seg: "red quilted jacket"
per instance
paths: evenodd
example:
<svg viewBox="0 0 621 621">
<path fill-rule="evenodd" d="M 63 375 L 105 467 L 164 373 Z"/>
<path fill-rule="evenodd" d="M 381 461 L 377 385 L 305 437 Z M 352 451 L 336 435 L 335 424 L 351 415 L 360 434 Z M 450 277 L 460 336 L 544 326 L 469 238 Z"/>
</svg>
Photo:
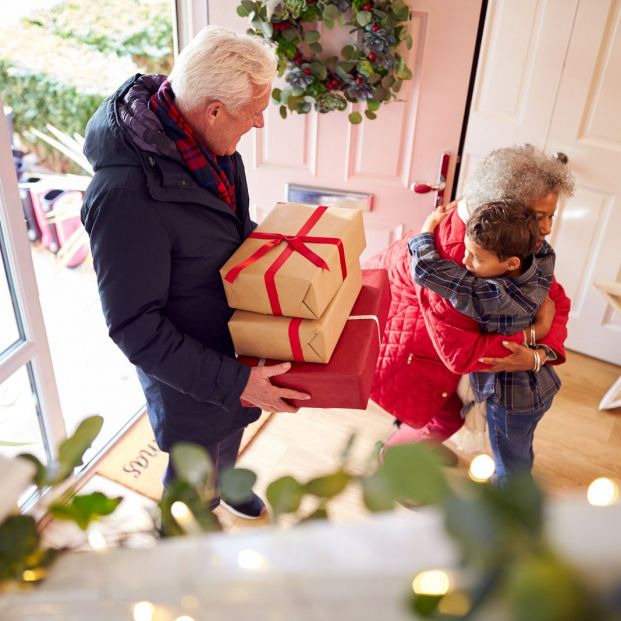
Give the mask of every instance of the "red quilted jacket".
<svg viewBox="0 0 621 621">
<path fill-rule="evenodd" d="M 365 268 L 384 268 L 388 270 L 392 297 L 392 301 L 370 397 L 383 408 L 410 426 L 418 428 L 427 424 L 455 391 L 460 375 L 486 367 L 477 360 L 482 357 L 505 357 L 509 352 L 501 343 L 510 340 L 521 343 L 523 338 L 521 331 L 513 336 L 480 333 L 478 323 L 457 311 L 448 302 L 433 292 L 415 285 L 411 276 L 411 259 L 406 240 L 415 233 L 410 231 L 384 251 L 364 264 Z M 564 341 L 567 335 L 566 326 L 569 314 L 570 302 L 561 286 L 555 280 L 549 294 L 555 304 L 555 318 L 549 333 L 541 342 L 551 347 L 557 354 L 557 360 L 551 364 L 559 364 L 565 361 Z M 464 244 L 465 226 L 455 210 L 435 229 L 436 246 L 441 256 L 461 262 L 465 252 Z"/>
</svg>

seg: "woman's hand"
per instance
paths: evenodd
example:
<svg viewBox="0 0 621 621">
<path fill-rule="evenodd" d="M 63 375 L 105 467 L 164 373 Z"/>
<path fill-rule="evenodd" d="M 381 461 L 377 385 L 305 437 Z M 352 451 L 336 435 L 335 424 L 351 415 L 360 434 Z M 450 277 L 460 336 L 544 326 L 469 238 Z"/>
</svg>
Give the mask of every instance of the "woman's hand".
<svg viewBox="0 0 621 621">
<path fill-rule="evenodd" d="M 455 201 L 446 205 L 440 205 L 428 215 L 421 229 L 421 233 L 433 233 L 440 222 L 447 217 L 456 206 L 457 202 Z"/>
<path fill-rule="evenodd" d="M 492 365 L 488 368 L 481 371 L 485 372 L 495 372 L 506 371 L 510 372 L 521 371 L 533 371 L 535 361 L 533 351 L 527 347 L 511 341 L 504 341 L 503 346 L 508 349 L 511 353 L 505 357 L 499 358 L 480 358 L 479 361 L 485 364 Z M 538 350 L 541 355 L 545 355 L 544 350 Z M 545 356 L 542 362 L 545 363 Z"/>
</svg>

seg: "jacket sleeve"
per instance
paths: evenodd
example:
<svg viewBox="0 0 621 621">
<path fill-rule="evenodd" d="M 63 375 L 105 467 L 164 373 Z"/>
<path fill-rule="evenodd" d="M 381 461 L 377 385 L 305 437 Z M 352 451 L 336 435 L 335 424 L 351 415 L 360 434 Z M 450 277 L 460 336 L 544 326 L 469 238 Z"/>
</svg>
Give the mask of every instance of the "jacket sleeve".
<svg viewBox="0 0 621 621">
<path fill-rule="evenodd" d="M 479 370 L 484 370 L 489 367 L 478 361 L 480 357 L 505 357 L 510 352 L 502 345 L 503 341 L 523 342 L 523 335 L 521 331 L 513 335 L 484 334 L 479 331 L 479 323 L 455 310 L 448 301 L 433 292 L 415 285 L 426 327 L 437 354 L 448 369 L 457 374 L 464 374 Z"/>
<path fill-rule="evenodd" d="M 201 401 L 217 405 L 227 409 L 239 404 L 239 398 L 247 382 L 250 370 L 233 359 L 215 352 L 189 336 L 180 332 L 164 313 L 169 294 L 169 280 L 171 272 L 171 242 L 163 222 L 146 199 L 125 189 L 104 190 L 92 197 L 85 223 L 89 235 L 101 301 L 110 336 L 132 363 L 148 374 L 181 392 Z"/>
<path fill-rule="evenodd" d="M 563 364 L 566 360 L 566 353 L 564 347 L 564 343 L 567 337 L 567 326 L 571 303 L 562 286 L 561 286 L 554 277 L 549 293 L 549 295 L 555 305 L 555 315 L 550 329 L 547 335 L 537 343 L 548 346 L 555 352 L 557 356 L 555 360 L 550 360 L 548 364 Z"/>
</svg>

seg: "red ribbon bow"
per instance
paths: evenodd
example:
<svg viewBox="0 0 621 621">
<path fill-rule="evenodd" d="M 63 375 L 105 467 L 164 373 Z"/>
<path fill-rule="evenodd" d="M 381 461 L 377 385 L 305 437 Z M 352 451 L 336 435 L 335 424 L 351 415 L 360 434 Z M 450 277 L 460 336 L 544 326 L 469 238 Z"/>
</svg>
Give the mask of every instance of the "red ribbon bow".
<svg viewBox="0 0 621 621">
<path fill-rule="evenodd" d="M 255 252 L 242 262 L 229 270 L 224 277 L 227 282 L 233 283 L 242 270 L 258 260 L 279 244 L 286 242 L 287 246 L 266 271 L 264 276 L 268 297 L 273 315 L 283 315 L 275 283 L 275 276 L 277 272 L 293 252 L 297 252 L 318 267 L 329 270 L 329 267 L 323 258 L 318 255 L 308 247 L 305 243 L 329 243 L 338 246 L 343 281 L 347 274 L 344 250 L 342 240 L 338 238 L 310 236 L 306 235 L 328 208 L 320 205 L 313 213 L 297 234 L 287 235 L 276 233 L 252 232 L 249 237 L 268 240 L 258 248 Z"/>
</svg>

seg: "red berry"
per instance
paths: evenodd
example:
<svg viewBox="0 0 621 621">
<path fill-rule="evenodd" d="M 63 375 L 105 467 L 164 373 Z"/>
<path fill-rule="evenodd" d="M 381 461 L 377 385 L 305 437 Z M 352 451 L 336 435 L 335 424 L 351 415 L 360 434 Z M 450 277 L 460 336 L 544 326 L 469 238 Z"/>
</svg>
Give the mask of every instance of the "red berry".
<svg viewBox="0 0 621 621">
<path fill-rule="evenodd" d="M 374 52 L 370 52 L 372 53 L 369 53 L 368 57 L 371 62 L 374 62 L 376 59 L 376 54 Z"/>
<path fill-rule="evenodd" d="M 373 32 L 377 32 L 380 28 L 381 27 L 377 24 L 373 24 L 371 29 L 372 29 Z"/>
<path fill-rule="evenodd" d="M 362 8 L 367 11 L 368 11 L 372 10 L 373 6 L 373 4 L 369 2 L 368 2 L 364 4 Z"/>
<path fill-rule="evenodd" d="M 355 80 L 356 84 L 361 84 L 363 81 L 364 80 L 360 77 L 357 77 Z"/>
<path fill-rule="evenodd" d="M 303 73 L 306 75 L 310 75 L 311 71 L 309 68 L 305 68 L 304 70 L 303 68 Z"/>
</svg>

